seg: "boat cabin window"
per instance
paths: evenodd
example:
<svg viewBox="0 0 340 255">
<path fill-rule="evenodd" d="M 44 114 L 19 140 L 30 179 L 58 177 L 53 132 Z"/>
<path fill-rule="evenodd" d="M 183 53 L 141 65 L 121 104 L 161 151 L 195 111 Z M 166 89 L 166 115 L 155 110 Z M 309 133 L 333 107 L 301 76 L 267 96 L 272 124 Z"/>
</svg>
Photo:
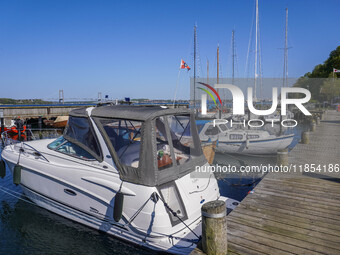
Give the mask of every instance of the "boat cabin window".
<svg viewBox="0 0 340 255">
<path fill-rule="evenodd" d="M 224 131 L 228 130 L 228 127 L 224 124 L 220 124 L 219 127 L 222 131 Z"/>
<path fill-rule="evenodd" d="M 174 150 L 175 158 L 177 162 L 177 165 L 181 165 L 189 161 L 191 157 L 196 156 L 193 154 L 194 144 L 193 139 L 191 131 L 191 124 L 189 115 L 173 115 L 168 117 L 168 121 L 170 129 L 170 133 Z"/>
<path fill-rule="evenodd" d="M 100 148 L 89 119 L 84 117 L 78 117 L 70 116 L 68 122 L 66 129 L 64 133 L 64 138 L 69 141 L 91 154 L 95 157 L 100 158 L 101 156 Z"/>
<path fill-rule="evenodd" d="M 156 125 L 156 141 L 157 155 L 157 159 L 158 169 L 161 170 L 168 168 L 172 166 L 173 166 L 172 158 L 169 144 L 166 133 L 166 126 L 165 117 L 160 117 L 155 120 Z"/>
<path fill-rule="evenodd" d="M 259 135 L 252 134 L 248 134 L 247 137 L 249 139 L 255 139 L 259 138 Z"/>
<path fill-rule="evenodd" d="M 138 121 L 127 120 L 121 119 L 101 119 L 100 121 L 116 152 L 122 164 L 136 168 L 138 168 L 139 164 L 140 156 L 141 138 L 141 134 L 142 122 Z"/>
<path fill-rule="evenodd" d="M 205 135 L 209 136 L 212 135 L 217 135 L 219 132 L 220 134 L 220 132 L 217 126 L 210 125 L 206 130 L 205 133 Z"/>
<path fill-rule="evenodd" d="M 49 149 L 55 150 L 62 153 L 77 157 L 82 159 L 89 160 L 95 160 L 95 157 L 93 156 L 88 152 L 79 146 L 73 143 L 68 141 L 62 136 L 61 136 L 51 143 L 48 146 Z"/>
<path fill-rule="evenodd" d="M 243 139 L 243 135 L 241 134 L 230 134 L 229 137 L 230 140 L 242 140 Z"/>
<path fill-rule="evenodd" d="M 194 142 L 191 132 L 190 115 L 170 115 L 172 116 L 161 117 L 157 118 L 155 122 L 157 154 L 158 169 L 161 170 L 168 168 L 174 165 L 174 161 L 176 161 L 175 165 L 181 165 L 189 161 L 193 157 L 195 157 Z M 169 140 L 173 141 L 172 142 L 173 149 L 172 151 L 169 145 Z M 169 131 L 169 138 L 167 135 L 167 128 Z M 172 157 L 172 152 L 174 154 Z"/>
</svg>

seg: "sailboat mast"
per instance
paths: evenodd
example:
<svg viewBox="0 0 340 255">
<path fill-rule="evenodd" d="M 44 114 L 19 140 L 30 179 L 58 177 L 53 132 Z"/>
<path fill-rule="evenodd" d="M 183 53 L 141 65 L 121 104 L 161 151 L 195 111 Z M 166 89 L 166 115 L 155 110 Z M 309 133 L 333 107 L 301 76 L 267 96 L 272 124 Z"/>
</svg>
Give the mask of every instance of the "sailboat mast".
<svg viewBox="0 0 340 255">
<path fill-rule="evenodd" d="M 286 16 L 285 33 L 285 41 L 284 54 L 284 58 L 283 81 L 283 87 L 288 87 L 288 8 L 286 8 Z"/>
<path fill-rule="evenodd" d="M 217 50 L 217 84 L 219 84 L 219 45 L 218 43 Z M 218 118 L 221 119 L 221 115 L 222 113 L 220 108 L 218 111 Z M 219 89 L 217 89 L 217 93 L 219 94 Z"/>
<path fill-rule="evenodd" d="M 235 66 L 235 32 L 236 31 L 232 30 L 232 84 L 234 84 Z"/>
<path fill-rule="evenodd" d="M 209 61 L 207 58 L 207 84 L 209 81 Z"/>
<path fill-rule="evenodd" d="M 194 29 L 194 108 L 196 108 L 196 90 L 195 86 L 196 82 L 196 53 L 197 39 L 197 35 L 196 30 L 197 26 L 195 24 Z"/>
<path fill-rule="evenodd" d="M 254 81 L 254 101 L 257 101 L 256 93 L 257 89 L 256 87 L 257 85 L 257 65 L 258 43 L 258 0 L 256 0 L 256 17 L 255 34 L 255 64 Z"/>
<path fill-rule="evenodd" d="M 219 44 L 217 47 L 217 84 L 219 84 Z M 217 91 L 218 93 L 218 88 Z"/>
</svg>

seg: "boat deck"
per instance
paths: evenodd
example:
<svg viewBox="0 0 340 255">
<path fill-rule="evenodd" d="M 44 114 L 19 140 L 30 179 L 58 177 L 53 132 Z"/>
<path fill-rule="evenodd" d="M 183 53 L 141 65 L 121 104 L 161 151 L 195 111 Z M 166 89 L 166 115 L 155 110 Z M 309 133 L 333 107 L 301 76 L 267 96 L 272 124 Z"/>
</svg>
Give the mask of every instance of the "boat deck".
<svg viewBox="0 0 340 255">
<path fill-rule="evenodd" d="M 297 166 L 297 171 L 283 174 L 270 173 L 259 183 L 252 194 L 248 195 L 235 210 L 228 215 L 228 246 L 229 254 L 340 254 L 340 173 L 332 174 L 323 172 L 324 165 L 340 163 L 340 112 L 331 111 L 326 114 L 324 119 L 316 128 L 316 132 L 311 132 L 309 145 L 299 144 L 289 153 L 289 163 Z M 299 173 L 299 165 L 310 164 L 321 165 L 321 172 L 317 171 L 313 173 Z"/>
</svg>

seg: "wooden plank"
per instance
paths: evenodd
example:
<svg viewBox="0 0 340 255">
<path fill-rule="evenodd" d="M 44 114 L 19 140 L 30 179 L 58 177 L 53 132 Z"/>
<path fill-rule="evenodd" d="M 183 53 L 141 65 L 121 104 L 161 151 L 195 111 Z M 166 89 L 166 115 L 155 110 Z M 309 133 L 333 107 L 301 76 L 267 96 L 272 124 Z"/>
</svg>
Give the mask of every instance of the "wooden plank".
<svg viewBox="0 0 340 255">
<path fill-rule="evenodd" d="M 310 189 L 314 191 L 325 192 L 331 192 L 335 193 L 340 194 L 340 186 L 335 188 L 336 187 L 331 187 L 326 183 L 320 184 L 316 184 L 312 182 L 301 182 L 296 180 L 298 179 L 293 179 L 289 178 L 285 179 L 276 179 L 268 177 L 262 180 L 261 183 L 264 181 L 266 184 L 267 182 L 270 183 L 280 185 L 289 186 L 293 186 L 299 185 L 301 189 L 302 188 L 306 189 Z"/>
<path fill-rule="evenodd" d="M 283 185 L 279 185 L 276 183 L 271 183 L 265 182 L 261 184 L 261 189 L 271 189 L 276 191 L 279 192 L 283 191 L 288 193 L 299 194 L 299 196 L 304 196 L 317 197 L 320 199 L 328 201 L 332 200 L 336 200 L 340 201 L 340 194 L 333 191 L 324 192 L 316 191 L 312 190 L 314 189 L 309 189 L 301 187 L 298 185 L 293 186 Z"/>
<path fill-rule="evenodd" d="M 334 193 L 338 194 L 340 191 L 340 184 L 331 185 L 329 184 L 334 182 L 333 181 L 327 180 L 316 181 L 312 178 L 309 178 L 309 180 L 302 180 L 305 178 L 296 177 L 298 178 L 283 178 L 279 179 L 275 178 L 271 178 L 269 174 L 268 178 L 263 179 L 264 182 L 261 181 L 261 183 L 272 183 L 272 184 L 276 183 L 280 183 L 281 185 L 294 186 L 299 186 L 303 187 L 307 189 L 313 188 L 313 190 L 328 191 L 334 192 Z"/>
<path fill-rule="evenodd" d="M 262 255 L 263 253 L 264 252 L 255 251 L 257 250 L 250 249 L 244 246 L 234 243 L 232 243 L 228 242 L 228 255 L 232 254 L 245 255 L 245 254 L 250 255 Z"/>
<path fill-rule="evenodd" d="M 334 215 L 334 217 L 339 217 L 340 215 L 340 210 L 331 206 L 320 204 L 316 202 L 312 203 L 307 201 L 294 199 L 289 198 L 276 195 L 271 195 L 263 194 L 259 192 L 255 192 L 255 194 L 250 194 L 246 201 L 245 199 L 243 203 L 247 203 L 248 199 L 251 200 L 260 202 L 263 201 L 270 201 L 274 205 L 277 203 L 288 205 L 296 207 L 308 207 L 309 206 L 311 210 L 314 210 L 322 212 L 327 213 L 330 215 Z"/>
<path fill-rule="evenodd" d="M 323 217 L 329 219 L 330 221 L 334 221 L 334 224 L 340 224 L 340 216 L 332 214 L 330 214 L 326 211 L 319 211 L 314 209 L 316 208 L 305 206 L 306 205 L 293 206 L 282 204 L 281 201 L 269 200 L 261 199 L 259 203 L 257 200 L 249 201 L 248 204 L 255 206 L 261 206 L 262 208 L 271 207 L 275 204 L 275 208 L 280 209 L 287 210 L 298 213 L 301 213 L 305 215 L 310 215 L 319 217 Z"/>
<path fill-rule="evenodd" d="M 300 227 L 292 227 L 288 228 L 283 225 L 285 224 L 279 224 L 271 222 L 265 221 L 258 221 L 254 220 L 250 221 L 250 220 L 239 217 L 237 218 L 232 218 L 228 220 L 228 223 L 232 222 L 234 223 L 232 226 L 240 225 L 263 230 L 275 234 L 293 238 L 302 241 L 317 245 L 331 248 L 335 251 L 336 249 L 340 255 L 340 237 L 335 238 L 333 235 L 332 239 L 325 239 L 321 233 L 299 228 Z"/>
<path fill-rule="evenodd" d="M 282 235 L 278 238 L 275 236 L 267 234 L 263 231 L 259 229 L 249 228 L 243 225 L 235 228 L 232 226 L 228 226 L 228 234 L 233 235 L 231 236 L 236 236 L 241 239 L 246 239 L 252 242 L 252 247 L 255 249 L 259 249 L 266 254 L 286 254 L 288 253 L 312 255 L 321 254 L 310 249 L 306 248 L 302 248 L 298 246 L 288 243 L 282 242 Z"/>
<path fill-rule="evenodd" d="M 292 182 L 301 184 L 302 185 L 314 185 L 317 187 L 325 189 L 330 189 L 339 190 L 340 188 L 340 183 L 335 182 L 333 179 L 327 180 L 329 179 L 324 179 L 316 178 L 308 176 L 301 174 L 287 174 L 279 176 L 279 178 L 271 173 L 267 174 L 265 179 L 263 180 L 270 181 L 280 181 L 290 183 Z M 326 182 L 327 186 L 324 185 Z M 340 177 L 340 172 L 339 175 Z"/>
<path fill-rule="evenodd" d="M 249 217 L 253 216 L 265 221 L 272 221 L 278 223 L 284 224 L 288 226 L 296 226 L 301 228 L 310 230 L 322 233 L 322 234 L 329 235 L 333 236 L 337 238 L 340 237 L 340 232 L 335 230 L 329 230 L 328 225 L 320 224 L 316 225 L 314 224 L 310 224 L 310 222 L 293 221 L 292 219 L 288 218 L 278 217 L 274 215 L 263 215 L 263 213 L 260 213 L 252 211 L 243 211 L 239 212 L 234 212 L 235 216 L 231 215 L 228 215 L 229 219 L 231 217 L 241 217 L 240 214 L 244 217 Z"/>
<path fill-rule="evenodd" d="M 311 224 L 329 229 L 329 231 L 334 231 L 339 232 L 340 230 L 340 226 L 322 221 L 321 221 L 319 217 L 310 218 L 304 217 L 302 216 L 304 215 L 292 214 L 288 214 L 285 212 L 280 211 L 272 208 L 268 208 L 264 209 L 248 205 L 242 205 L 242 202 L 238 207 L 242 206 L 243 211 L 239 210 L 235 210 L 235 212 L 244 213 L 250 213 L 248 212 L 254 213 L 256 212 L 263 215 L 262 217 L 278 221 L 295 222 L 295 224 L 300 224 L 302 223 L 307 224 Z M 234 212 L 234 211 L 228 215 L 232 216 Z"/>
<path fill-rule="evenodd" d="M 252 252 L 254 252 L 258 254 L 262 254 L 273 255 L 271 254 L 284 255 L 291 254 L 293 253 L 282 250 L 277 249 L 267 245 L 266 242 L 268 242 L 268 240 L 263 242 L 262 241 L 261 239 L 255 240 L 252 238 L 249 240 L 246 236 L 250 234 L 245 233 L 245 235 L 242 235 L 244 234 L 239 232 L 234 234 L 233 229 L 228 229 L 228 246 L 235 244 L 239 246 L 245 247 L 247 249 Z M 243 254 L 249 254 L 247 253 L 249 252 L 245 253 Z"/>
<path fill-rule="evenodd" d="M 309 196 L 297 194 L 293 194 L 285 192 L 276 192 L 272 190 L 263 188 L 260 189 L 256 189 L 255 192 L 257 193 L 271 195 L 276 195 L 276 196 L 289 198 L 293 200 L 300 200 L 309 202 L 314 203 L 318 202 L 317 203 L 331 207 L 335 208 L 333 209 L 336 210 L 340 210 L 340 203 L 336 203 L 339 201 L 331 200 L 316 200 L 316 197 Z"/>
<path fill-rule="evenodd" d="M 261 243 L 265 243 L 270 247 L 289 252 L 293 250 L 299 254 L 303 254 L 308 252 L 310 254 L 316 254 L 320 253 L 326 254 L 339 255 L 339 250 L 324 246 L 319 243 L 319 244 L 312 243 L 309 241 L 309 237 L 306 237 L 305 240 L 300 240 L 295 237 L 291 236 L 287 236 L 267 231 L 262 228 L 257 228 L 248 226 L 244 224 L 235 228 L 232 226 L 228 226 L 228 231 L 233 234 L 241 232 L 245 238 L 253 240 L 261 240 Z"/>
<path fill-rule="evenodd" d="M 338 233 L 338 236 L 329 233 L 329 230 L 324 228 L 320 228 L 306 224 L 295 224 L 292 222 L 288 224 L 284 222 L 277 221 L 261 218 L 260 216 L 251 214 L 236 214 L 232 217 L 228 217 L 228 224 L 235 225 L 235 226 L 241 223 L 241 226 L 244 222 L 246 224 L 247 221 L 254 222 L 255 224 L 266 225 L 275 227 L 280 228 L 284 230 L 293 230 L 298 233 L 320 238 L 320 239 L 327 240 L 337 243 L 338 247 L 340 244 L 340 233 Z"/>
<path fill-rule="evenodd" d="M 257 204 L 259 205 L 253 206 L 248 204 L 246 208 L 249 209 L 247 210 L 252 209 L 252 210 L 256 208 L 256 211 L 265 213 L 269 215 L 273 215 L 274 216 L 287 218 L 308 222 L 314 224 L 322 224 L 326 225 L 331 229 L 335 231 L 340 231 L 340 226 L 339 221 L 335 221 L 331 219 L 321 217 L 312 215 L 309 215 L 301 213 L 297 213 L 290 210 L 279 209 L 275 207 L 271 206 L 264 206 Z"/>
</svg>

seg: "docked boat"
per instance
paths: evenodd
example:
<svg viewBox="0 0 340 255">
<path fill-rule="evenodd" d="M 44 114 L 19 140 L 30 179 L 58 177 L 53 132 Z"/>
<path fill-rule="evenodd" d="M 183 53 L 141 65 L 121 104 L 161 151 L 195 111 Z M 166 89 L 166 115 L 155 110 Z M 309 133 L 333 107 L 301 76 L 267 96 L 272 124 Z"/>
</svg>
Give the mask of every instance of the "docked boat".
<svg viewBox="0 0 340 255">
<path fill-rule="evenodd" d="M 67 124 L 69 117 L 67 116 L 58 116 L 51 125 L 56 128 L 65 128 Z"/>
<path fill-rule="evenodd" d="M 264 122 L 277 123 L 283 120 L 289 119 L 293 119 L 294 117 L 294 113 L 288 110 L 287 111 L 286 115 L 282 116 L 280 116 L 280 112 L 278 111 L 274 112 L 274 113 L 263 117 L 263 119 L 266 121 Z"/>
<path fill-rule="evenodd" d="M 217 141 L 217 145 L 216 150 L 220 152 L 230 153 L 249 154 L 254 154 L 258 155 L 263 154 L 276 154 L 278 150 L 286 149 L 292 142 L 294 138 L 294 134 L 275 136 L 277 135 L 270 135 L 268 131 L 260 130 L 238 129 L 231 129 L 225 124 L 216 124 L 215 126 L 213 122 L 207 122 L 200 131 L 199 135 L 202 142 L 206 142 Z"/>
<path fill-rule="evenodd" d="M 209 165 L 202 151 L 194 116 L 188 109 L 169 109 L 161 107 L 151 107 L 114 105 L 105 105 L 84 109 L 76 109 L 70 112 L 68 123 L 63 135 L 56 140 L 48 139 L 10 144 L 3 149 L 2 157 L 12 171 L 14 183 L 21 186 L 25 195 L 39 206 L 62 216 L 130 242 L 153 249 L 178 254 L 188 254 L 196 245 L 201 235 L 201 206 L 208 201 L 217 200 L 226 200 L 228 212 L 237 205 L 237 201 L 221 196 L 217 182 L 213 173 L 206 169 L 206 178 L 200 178 L 193 175 L 196 167 Z"/>
</svg>

